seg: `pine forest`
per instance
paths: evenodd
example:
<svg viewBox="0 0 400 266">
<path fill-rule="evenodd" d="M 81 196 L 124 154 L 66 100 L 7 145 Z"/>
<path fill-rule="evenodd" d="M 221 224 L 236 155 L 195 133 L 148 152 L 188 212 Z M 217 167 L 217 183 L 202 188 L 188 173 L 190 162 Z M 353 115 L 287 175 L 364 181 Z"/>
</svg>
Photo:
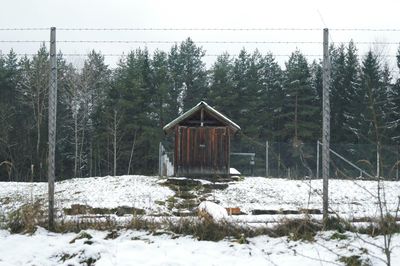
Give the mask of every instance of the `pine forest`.
<svg viewBox="0 0 400 266">
<path fill-rule="evenodd" d="M 209 67 L 205 62 L 205 50 L 189 38 L 179 44 L 174 45 L 167 51 L 157 50 L 152 54 L 145 48 L 132 51 L 120 59 L 116 67 L 111 68 L 107 65 L 101 52 L 93 51 L 88 54 L 82 67 L 78 68 L 64 59 L 61 51 L 57 55 L 58 71 L 57 133 L 56 154 L 56 180 L 78 177 L 133 174 L 156 174 L 158 167 L 158 151 L 160 141 L 165 141 L 166 137 L 162 129 L 164 125 L 203 100 L 235 121 L 243 130 L 235 138 L 235 143 L 246 151 L 247 139 L 260 143 L 267 141 L 287 143 L 293 147 L 299 147 L 304 143 L 314 143 L 321 138 L 322 112 L 322 64 L 320 60 L 309 61 L 300 50 L 294 50 L 284 65 L 280 65 L 272 53 L 268 54 L 242 49 L 238 55 L 232 56 L 227 53 L 219 55 Z M 397 69 L 393 70 L 383 57 L 371 50 L 365 54 L 360 54 L 352 40 L 348 44 L 330 47 L 331 67 L 330 99 L 331 103 L 331 145 L 381 144 L 386 145 L 398 145 L 400 138 L 400 49 L 397 55 Z M 46 181 L 47 161 L 49 52 L 43 44 L 34 56 L 18 56 L 12 50 L 0 56 L 0 181 Z M 296 157 L 293 153 L 281 159 L 288 164 Z M 116 163 L 114 174 L 114 156 Z"/>
</svg>

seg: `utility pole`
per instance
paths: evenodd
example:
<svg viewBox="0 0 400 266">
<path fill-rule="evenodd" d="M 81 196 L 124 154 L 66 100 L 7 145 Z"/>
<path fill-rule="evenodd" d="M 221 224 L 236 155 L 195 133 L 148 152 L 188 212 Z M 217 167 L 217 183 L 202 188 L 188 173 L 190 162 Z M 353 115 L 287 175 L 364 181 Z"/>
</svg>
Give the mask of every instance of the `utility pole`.
<svg viewBox="0 0 400 266">
<path fill-rule="evenodd" d="M 56 120 L 57 98 L 57 70 L 56 47 L 56 28 L 52 26 L 50 37 L 50 73 L 49 96 L 49 103 L 48 110 L 49 114 L 48 129 L 48 143 L 49 147 L 48 162 L 48 197 L 49 213 L 48 222 L 49 230 L 54 230 L 54 194 L 55 172 L 55 151 L 56 129 Z"/>
<path fill-rule="evenodd" d="M 329 98 L 330 76 L 330 70 L 329 49 L 328 51 L 329 43 L 328 39 L 329 37 L 329 33 L 327 27 L 323 31 L 323 101 L 322 105 L 323 111 L 323 117 L 322 146 L 322 166 L 323 188 L 323 221 L 325 226 L 328 218 L 328 188 L 329 168 L 329 164 L 330 158 L 329 159 L 330 126 L 330 103 Z"/>
</svg>

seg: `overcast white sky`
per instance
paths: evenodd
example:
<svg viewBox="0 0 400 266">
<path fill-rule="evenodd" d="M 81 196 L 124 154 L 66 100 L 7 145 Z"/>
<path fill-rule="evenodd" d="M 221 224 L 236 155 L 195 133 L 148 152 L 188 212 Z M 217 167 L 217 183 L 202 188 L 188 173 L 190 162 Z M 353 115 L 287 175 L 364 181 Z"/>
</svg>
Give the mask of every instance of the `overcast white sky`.
<svg viewBox="0 0 400 266">
<path fill-rule="evenodd" d="M 241 1 L 229 0 L 158 0 L 92 0 L 3 0 L 1 5 L 0 28 L 36 27 L 81 28 L 249 28 L 345 28 L 393 28 L 400 29 L 400 21 L 398 17 L 400 2 L 395 0 L 365 1 L 338 0 L 334 1 L 319 1 L 303 0 L 299 1 L 279 0 L 270 1 L 252 0 Z M 237 31 L 233 32 L 185 31 L 174 32 L 168 31 L 159 31 L 87 32 L 83 31 L 73 32 L 58 30 L 57 40 L 122 40 L 181 41 L 190 36 L 195 41 L 322 41 L 322 31 L 301 32 L 285 31 L 255 31 L 247 32 Z M 262 54 L 269 51 L 277 55 L 290 54 L 297 46 L 304 54 L 315 55 L 322 54 L 322 46 L 317 44 L 201 44 L 208 54 L 221 54 L 224 50 L 236 55 L 243 46 L 251 52 L 257 47 Z M 379 41 L 400 43 L 400 32 L 347 32 L 331 30 L 331 42 L 347 42 L 351 39 L 360 42 L 368 42 Z M 65 54 L 72 53 L 84 54 L 93 49 L 100 50 L 106 54 L 122 54 L 145 44 L 81 44 L 59 43 L 57 49 L 61 49 Z M 49 40 L 49 31 L 0 31 L 0 40 Z M 20 44 L 0 43 L 0 50 L 6 54 L 12 46 L 17 53 L 35 53 L 40 44 Z M 398 44 L 379 47 L 387 55 L 395 55 Z M 159 49 L 168 51 L 172 44 L 147 44 L 149 50 Z M 361 55 L 372 46 L 359 44 L 358 47 Z M 117 58 L 108 57 L 106 62 L 113 66 Z M 68 57 L 70 61 L 78 63 L 83 59 L 78 57 Z M 215 57 L 209 56 L 206 61 L 211 64 Z M 288 57 L 277 57 L 282 64 Z M 310 61 L 315 58 L 310 56 Z"/>
</svg>

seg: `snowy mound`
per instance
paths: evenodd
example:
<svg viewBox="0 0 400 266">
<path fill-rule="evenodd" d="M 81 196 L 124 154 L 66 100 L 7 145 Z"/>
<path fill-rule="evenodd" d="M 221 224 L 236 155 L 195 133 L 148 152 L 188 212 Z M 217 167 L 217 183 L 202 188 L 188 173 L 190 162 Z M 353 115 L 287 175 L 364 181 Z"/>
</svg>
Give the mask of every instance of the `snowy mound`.
<svg viewBox="0 0 400 266">
<path fill-rule="evenodd" d="M 213 219 L 218 222 L 220 221 L 227 220 L 228 218 L 228 214 L 225 208 L 215 203 L 208 201 L 202 201 L 198 207 L 199 212 L 202 213 L 206 213 Z"/>
</svg>

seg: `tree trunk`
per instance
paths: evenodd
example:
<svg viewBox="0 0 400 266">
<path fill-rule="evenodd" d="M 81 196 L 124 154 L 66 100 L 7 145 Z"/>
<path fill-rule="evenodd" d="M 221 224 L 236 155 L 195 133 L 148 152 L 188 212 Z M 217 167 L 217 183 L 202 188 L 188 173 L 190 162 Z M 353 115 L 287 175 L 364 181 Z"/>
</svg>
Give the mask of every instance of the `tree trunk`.
<svg viewBox="0 0 400 266">
<path fill-rule="evenodd" d="M 135 130 L 133 142 L 131 151 L 130 158 L 128 166 L 128 170 L 127 175 L 131 174 L 130 173 L 131 164 L 133 156 L 135 146 L 136 136 L 137 130 Z"/>
<path fill-rule="evenodd" d="M 74 166 L 74 178 L 78 177 L 77 176 L 78 160 L 78 127 L 77 118 L 77 114 L 74 114 L 74 131 L 75 149 Z"/>
<path fill-rule="evenodd" d="M 36 167 L 39 167 L 39 181 L 41 181 L 41 174 L 40 157 L 40 140 L 41 136 L 40 123 L 40 102 L 40 98 L 38 95 L 37 106 L 37 128 L 37 134 L 36 151 Z"/>
<path fill-rule="evenodd" d="M 94 175 L 91 174 L 93 174 L 92 170 L 93 166 L 93 141 L 91 137 L 90 143 L 89 160 L 89 175 L 90 177 Z"/>
<path fill-rule="evenodd" d="M 114 158 L 114 166 L 113 173 L 114 177 L 116 176 L 116 172 L 117 156 L 117 123 L 117 111 L 114 110 L 114 126 L 113 130 L 114 132 L 113 136 L 114 140 L 113 138 Z"/>
<path fill-rule="evenodd" d="M 295 119 L 294 123 L 295 131 L 294 141 L 295 145 L 299 144 L 297 143 L 298 139 L 298 96 L 296 92 L 295 101 L 295 116 L 294 121 Z"/>
</svg>

